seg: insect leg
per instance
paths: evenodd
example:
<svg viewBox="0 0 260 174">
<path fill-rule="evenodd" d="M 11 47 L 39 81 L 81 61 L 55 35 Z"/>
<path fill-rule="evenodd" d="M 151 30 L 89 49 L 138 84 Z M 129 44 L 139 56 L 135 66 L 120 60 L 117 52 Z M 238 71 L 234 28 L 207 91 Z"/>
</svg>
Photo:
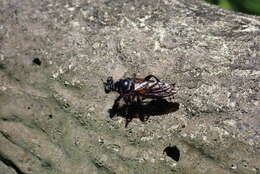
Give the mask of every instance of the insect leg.
<svg viewBox="0 0 260 174">
<path fill-rule="evenodd" d="M 135 96 L 137 97 L 137 103 L 140 104 L 142 103 L 142 99 L 140 95 Z"/>
<path fill-rule="evenodd" d="M 110 113 L 110 118 L 111 118 L 116 115 L 116 114 L 118 110 L 119 105 L 119 101 L 121 100 L 123 96 L 121 94 L 114 102 L 113 106 Z"/>
<path fill-rule="evenodd" d="M 128 125 L 132 120 L 132 118 L 127 118 L 125 123 L 125 127 L 126 129 Z"/>
<path fill-rule="evenodd" d="M 137 103 L 139 114 L 139 118 L 142 122 L 146 121 L 144 119 L 143 109 L 141 96 L 137 95 L 136 98 L 137 96 Z"/>
<path fill-rule="evenodd" d="M 147 81 L 151 79 L 151 78 L 155 78 L 156 81 L 159 82 L 161 81 L 155 76 L 153 75 L 149 75 L 145 77 L 144 80 Z"/>
<path fill-rule="evenodd" d="M 120 99 L 121 100 L 123 96 L 121 95 L 115 100 L 114 105 L 117 105 L 118 107 L 119 103 Z"/>
<path fill-rule="evenodd" d="M 129 95 L 125 96 L 123 98 L 126 104 L 126 108 L 125 111 L 126 117 L 128 115 L 129 105 L 131 102 L 131 100 Z"/>
<path fill-rule="evenodd" d="M 130 121 L 131 123 L 132 117 L 129 113 L 129 109 L 130 105 L 128 104 L 131 104 L 133 100 L 133 96 L 131 95 L 130 95 L 123 97 L 123 98 L 126 104 L 125 114 L 126 118 L 125 126 L 126 128 L 129 123 Z"/>
<path fill-rule="evenodd" d="M 124 102 L 125 100 L 126 105 L 129 105 L 131 103 L 131 99 L 129 95 L 125 96 L 123 98 Z"/>
</svg>

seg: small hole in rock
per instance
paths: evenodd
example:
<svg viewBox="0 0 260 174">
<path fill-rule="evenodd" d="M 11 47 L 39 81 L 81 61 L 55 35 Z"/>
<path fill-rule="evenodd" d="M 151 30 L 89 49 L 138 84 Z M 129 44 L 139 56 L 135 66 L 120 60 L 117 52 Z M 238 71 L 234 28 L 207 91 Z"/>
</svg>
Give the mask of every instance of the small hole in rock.
<svg viewBox="0 0 260 174">
<path fill-rule="evenodd" d="M 237 166 L 234 164 L 232 164 L 231 167 L 231 169 L 235 170 L 236 168 L 237 170 Z"/>
<path fill-rule="evenodd" d="M 164 150 L 163 152 L 167 154 L 166 155 L 172 158 L 173 160 L 178 161 L 179 161 L 180 157 L 180 150 L 176 147 L 178 146 L 167 146 Z"/>
<path fill-rule="evenodd" d="M 33 61 L 33 63 L 39 66 L 41 65 L 41 60 L 38 58 L 34 58 Z"/>
<path fill-rule="evenodd" d="M 53 115 L 50 114 L 49 117 L 51 120 L 53 117 Z"/>
<path fill-rule="evenodd" d="M 0 69 L 4 69 L 3 70 L 6 68 L 5 65 L 1 64 L 0 65 Z"/>
<path fill-rule="evenodd" d="M 26 108 L 29 110 L 32 108 L 28 107 Z"/>
<path fill-rule="evenodd" d="M 69 108 L 71 106 L 67 103 L 65 103 L 64 106 L 65 108 Z"/>
</svg>

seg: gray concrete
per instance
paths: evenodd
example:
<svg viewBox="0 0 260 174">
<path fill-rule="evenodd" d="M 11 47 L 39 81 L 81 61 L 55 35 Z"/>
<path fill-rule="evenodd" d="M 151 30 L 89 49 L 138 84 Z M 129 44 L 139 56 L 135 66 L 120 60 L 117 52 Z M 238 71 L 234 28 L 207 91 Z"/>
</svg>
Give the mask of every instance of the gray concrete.
<svg viewBox="0 0 260 174">
<path fill-rule="evenodd" d="M 79 0 L 75 1 L 51 0 L 36 1 L 0 0 L 0 174 L 51 174 L 92 174 L 127 173 L 132 174 L 183 173 L 200 174 L 219 173 L 224 174 L 231 173 L 260 174 L 260 129 L 259 90 L 260 68 L 260 17 L 250 16 L 221 9 L 197 0 L 131 0 Z M 125 119 L 122 115 L 111 119 L 108 112 L 118 94 L 105 95 L 101 79 L 105 80 L 110 75 L 117 79 L 124 76 L 131 76 L 134 72 L 140 78 L 152 73 L 165 82 L 176 83 L 178 93 L 172 102 L 180 106 L 173 111 L 163 114 L 152 114 L 146 123 L 135 117 L 125 129 Z M 177 162 L 162 152 L 168 146 L 176 146 L 180 151 L 180 158 Z"/>
</svg>

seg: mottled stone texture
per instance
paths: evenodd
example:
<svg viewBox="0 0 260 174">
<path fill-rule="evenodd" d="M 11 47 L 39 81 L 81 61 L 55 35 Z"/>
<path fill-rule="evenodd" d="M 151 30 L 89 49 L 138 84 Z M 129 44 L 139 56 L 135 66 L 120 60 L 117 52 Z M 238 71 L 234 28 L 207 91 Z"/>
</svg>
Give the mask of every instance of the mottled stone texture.
<svg viewBox="0 0 260 174">
<path fill-rule="evenodd" d="M 221 9 L 197 0 L 38 0 L 32 1 L 10 0 L 0 0 L 0 174 L 125 174 L 167 174 L 171 173 L 210 174 L 224 174 L 233 173 L 260 174 L 260 111 L 259 107 L 260 59 L 260 17 L 250 16 Z M 124 114 L 110 118 L 108 111 L 112 106 L 117 94 L 104 94 L 102 83 L 110 74 L 117 79 L 124 76 L 131 76 L 134 72 L 141 78 L 152 73 L 168 83 L 176 83 L 178 93 L 172 102 L 163 101 L 162 103 L 147 104 L 146 109 L 150 116 L 147 122 L 143 122 L 136 117 L 125 128 Z M 153 113 L 153 109 L 163 109 L 165 105 L 176 107 L 169 112 Z M 162 153 L 166 147 L 174 147 L 180 154 L 178 161 L 177 152 Z"/>
</svg>

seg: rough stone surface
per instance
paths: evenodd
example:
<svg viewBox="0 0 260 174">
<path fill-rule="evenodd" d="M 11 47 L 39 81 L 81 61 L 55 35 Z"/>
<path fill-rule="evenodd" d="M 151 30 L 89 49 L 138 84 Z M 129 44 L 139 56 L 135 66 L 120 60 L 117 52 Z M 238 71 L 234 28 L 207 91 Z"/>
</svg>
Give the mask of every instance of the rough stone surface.
<svg viewBox="0 0 260 174">
<path fill-rule="evenodd" d="M 260 66 L 260 17 L 250 16 L 221 9 L 197 0 L 73 0 L 45 0 L 39 1 L 0 0 L 0 174 L 7 174 L 78 174 L 89 173 L 93 174 L 132 173 L 138 174 L 177 173 L 207 174 L 212 173 L 226 174 L 231 173 L 260 174 L 260 112 L 259 108 Z M 151 114 L 147 122 L 134 118 L 125 129 L 125 118 L 121 116 L 110 118 L 108 112 L 112 106 L 117 94 L 105 95 L 101 79 L 105 80 L 110 74 L 115 78 L 132 75 L 135 72 L 140 78 L 152 73 L 167 82 L 177 83 L 178 92 L 173 104 L 180 106 L 173 111 L 163 114 Z M 180 153 L 178 162 L 162 151 L 169 146 L 176 146 Z"/>
</svg>

